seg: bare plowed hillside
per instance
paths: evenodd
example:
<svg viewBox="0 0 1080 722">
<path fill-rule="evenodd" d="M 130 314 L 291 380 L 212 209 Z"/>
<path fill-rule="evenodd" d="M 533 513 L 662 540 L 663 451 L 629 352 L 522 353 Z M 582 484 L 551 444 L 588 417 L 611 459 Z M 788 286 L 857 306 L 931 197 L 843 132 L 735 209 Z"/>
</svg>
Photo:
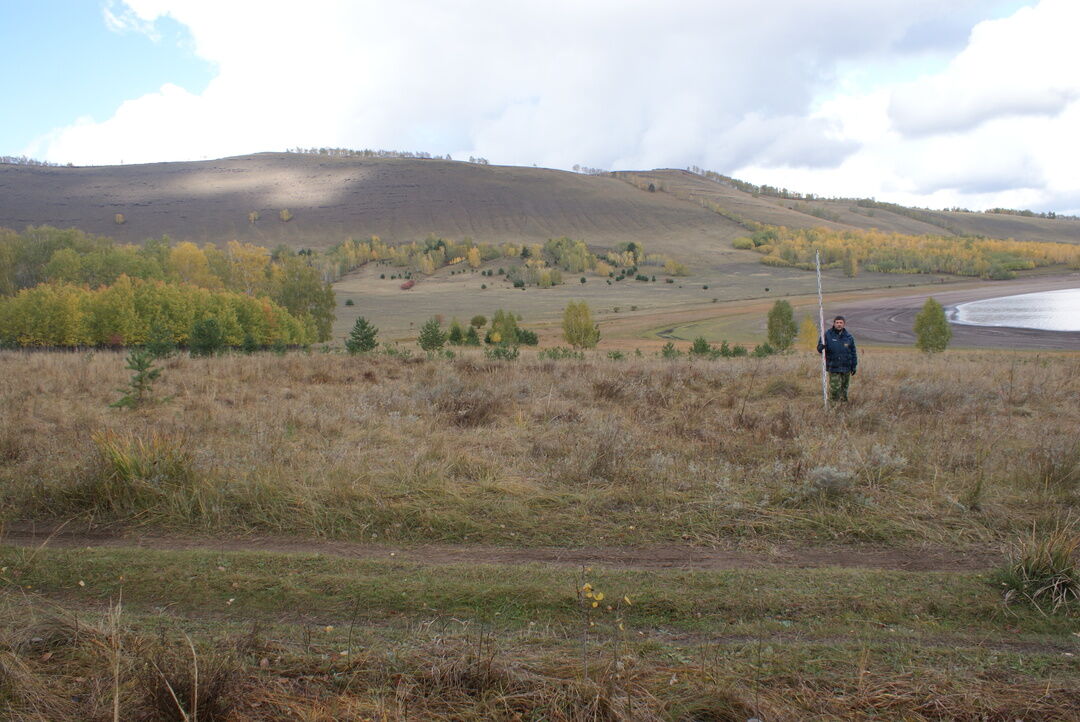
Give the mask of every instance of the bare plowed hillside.
<svg viewBox="0 0 1080 722">
<path fill-rule="evenodd" d="M 47 168 L 0 165 L 0 225 L 20 230 L 31 223 L 73 227 L 131 242 L 167 233 L 172 239 L 219 242 L 235 239 L 267 245 L 326 247 L 349 237 L 377 235 L 388 241 L 420 240 L 431 234 L 454 238 L 470 237 L 479 241 L 539 241 L 565 235 L 603 246 L 629 240 L 646 242 L 650 250 L 659 250 L 657 239 L 670 239 L 683 249 L 713 245 L 744 232 L 739 226 L 716 214 L 668 194 L 643 192 L 612 177 L 583 175 L 547 169 L 479 165 L 437 160 L 332 158 L 293 154 L 262 154 L 214 161 L 83 168 Z M 293 215 L 287 223 L 279 218 L 284 208 Z M 251 212 L 259 213 L 258 221 L 248 222 Z"/>
<path fill-rule="evenodd" d="M 0 164 L 0 226 L 19 230 L 41 224 L 76 228 L 133 243 L 166 234 L 176 240 L 219 243 L 234 239 L 270 246 L 327 247 L 347 238 L 377 235 L 389 241 L 421 240 L 430 234 L 483 241 L 539 241 L 565 235 L 602 247 L 625 241 L 643 242 L 649 250 L 673 253 L 685 262 L 713 264 L 730 250 L 730 240 L 747 232 L 735 221 L 742 220 L 795 227 L 870 228 L 906 233 L 960 233 L 1033 240 L 1080 242 L 1080 222 L 1015 216 L 863 208 L 848 200 L 796 200 L 754 195 L 682 170 L 640 171 L 594 176 L 537 168 L 480 165 L 443 160 L 349 158 L 269 153 L 209 161 L 97 167 L 34 167 Z M 281 211 L 287 210 L 291 219 L 282 221 Z"/>
<path fill-rule="evenodd" d="M 1052 219 L 1014 215 L 937 211 L 904 208 L 899 212 L 881 207 L 859 207 L 853 199 L 825 200 L 797 200 L 750 194 L 728 185 L 681 170 L 663 170 L 624 172 L 617 174 L 633 185 L 646 188 L 650 183 L 659 191 L 699 205 L 710 206 L 746 220 L 795 228 L 822 227 L 837 229 L 871 229 L 908 234 L 971 235 L 1022 240 L 1080 243 L 1080 220 Z"/>
</svg>

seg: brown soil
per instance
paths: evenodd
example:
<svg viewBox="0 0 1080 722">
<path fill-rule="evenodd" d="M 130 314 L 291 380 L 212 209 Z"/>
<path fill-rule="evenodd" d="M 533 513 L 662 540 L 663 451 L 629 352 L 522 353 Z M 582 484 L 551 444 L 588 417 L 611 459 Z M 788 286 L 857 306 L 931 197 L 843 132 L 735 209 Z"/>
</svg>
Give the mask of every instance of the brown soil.
<svg viewBox="0 0 1080 722">
<path fill-rule="evenodd" d="M 227 539 L 187 536 L 119 534 L 111 532 L 49 528 L 24 523 L 8 527 L 0 543 L 16 546 L 140 548 L 162 550 L 201 550 L 250 551 L 292 554 L 318 554 L 358 559 L 388 559 L 434 565 L 461 564 L 497 564 L 501 565 L 542 564 L 575 567 L 586 565 L 622 569 L 668 569 L 719 570 L 767 568 L 816 568 L 835 567 L 913 571 L 956 572 L 986 570 L 1002 564 L 1002 553 L 989 549 L 958 550 L 943 548 L 891 548 L 868 546 L 835 546 L 775 545 L 763 550 L 726 549 L 684 546 L 526 548 L 462 545 L 411 545 L 377 544 L 267 537 L 250 537 Z"/>
</svg>

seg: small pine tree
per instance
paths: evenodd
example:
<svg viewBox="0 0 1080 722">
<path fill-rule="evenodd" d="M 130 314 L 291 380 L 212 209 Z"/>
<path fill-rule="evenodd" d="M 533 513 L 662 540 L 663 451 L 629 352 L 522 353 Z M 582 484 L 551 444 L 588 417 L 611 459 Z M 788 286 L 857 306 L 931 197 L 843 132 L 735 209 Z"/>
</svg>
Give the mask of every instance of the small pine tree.
<svg viewBox="0 0 1080 722">
<path fill-rule="evenodd" d="M 464 332 L 460 323 L 456 318 L 452 322 L 449 330 L 448 341 L 451 345 L 458 346 L 463 345 L 465 338 Z"/>
<path fill-rule="evenodd" d="M 447 340 L 447 334 L 442 331 L 441 326 L 438 319 L 433 317 L 422 325 L 418 339 L 418 343 L 423 350 L 429 353 L 433 353 L 441 349 L 445 344 Z"/>
<path fill-rule="evenodd" d="M 593 322 L 589 308 L 585 301 L 570 302 L 564 310 L 562 326 L 564 339 L 575 348 L 595 348 L 600 338 L 599 326 Z"/>
<path fill-rule="evenodd" d="M 250 355 L 260 350 L 260 346 L 255 337 L 251 332 L 246 333 L 242 343 L 241 350 L 246 354 Z"/>
<path fill-rule="evenodd" d="M 468 346 L 480 346 L 481 344 L 477 329 L 475 326 L 470 325 L 466 331 L 464 344 Z"/>
<path fill-rule="evenodd" d="M 690 351 L 691 355 L 704 356 L 711 355 L 712 349 L 710 345 L 704 337 L 698 337 L 694 339 Z"/>
<path fill-rule="evenodd" d="M 788 350 L 795 338 L 799 328 L 795 324 L 792 306 L 785 300 L 778 300 L 768 314 L 767 327 L 768 341 L 771 347 L 779 351 Z"/>
<path fill-rule="evenodd" d="M 195 356 L 209 357 L 218 353 L 224 348 L 224 333 L 219 322 L 214 318 L 206 318 L 195 322 L 190 336 L 189 347 L 191 354 Z"/>
<path fill-rule="evenodd" d="M 681 356 L 681 352 L 676 348 L 673 342 L 669 341 L 661 348 L 661 356 L 666 359 L 673 359 Z"/>
<path fill-rule="evenodd" d="M 174 353 L 177 347 L 173 334 L 164 326 L 160 324 L 154 324 L 150 330 L 145 349 L 155 358 L 166 358 Z"/>
<path fill-rule="evenodd" d="M 930 297 L 916 316 L 913 329 L 916 336 L 916 347 L 925 352 L 930 353 L 944 351 L 951 339 L 952 332 L 947 320 L 943 307 L 934 299 Z"/>
<path fill-rule="evenodd" d="M 126 368 L 133 372 L 127 388 L 118 390 L 125 395 L 109 406 L 115 408 L 138 408 L 152 400 L 152 384 L 160 377 L 161 369 L 153 366 L 155 357 L 148 349 L 132 349 L 127 358 Z"/>
<path fill-rule="evenodd" d="M 370 351 L 376 348 L 378 344 L 376 338 L 378 331 L 365 317 L 358 317 L 350 334 L 345 342 L 346 350 L 351 354 L 366 352 Z"/>
</svg>

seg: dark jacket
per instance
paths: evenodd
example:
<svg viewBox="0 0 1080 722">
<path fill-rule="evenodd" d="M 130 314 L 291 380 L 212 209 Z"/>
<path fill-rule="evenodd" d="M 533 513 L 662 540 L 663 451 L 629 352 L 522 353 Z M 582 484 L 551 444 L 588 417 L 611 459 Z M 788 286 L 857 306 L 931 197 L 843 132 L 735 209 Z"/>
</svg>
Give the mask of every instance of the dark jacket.
<svg viewBox="0 0 1080 722">
<path fill-rule="evenodd" d="M 824 343 L 819 341 L 817 348 L 819 354 L 824 348 L 827 371 L 833 373 L 850 373 L 855 372 L 857 364 L 857 353 L 854 338 L 846 329 L 838 332 L 832 327 L 825 332 Z"/>
</svg>

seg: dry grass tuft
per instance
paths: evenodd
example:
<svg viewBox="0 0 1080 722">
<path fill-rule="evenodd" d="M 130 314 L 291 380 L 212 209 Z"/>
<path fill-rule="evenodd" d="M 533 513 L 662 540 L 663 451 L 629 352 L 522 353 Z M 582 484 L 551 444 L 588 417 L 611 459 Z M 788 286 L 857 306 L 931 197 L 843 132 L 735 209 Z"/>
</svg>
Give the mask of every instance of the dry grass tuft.
<svg viewBox="0 0 1080 722">
<path fill-rule="evenodd" d="M 141 707 L 145 719 L 185 722 L 196 719 L 212 722 L 230 719 L 237 704 L 236 696 L 244 674 L 241 664 L 228 644 L 220 645 L 199 653 L 188 638 L 183 642 L 168 643 L 160 642 L 141 649 L 136 663 L 141 667 L 136 680 L 136 686 L 141 699 Z"/>
<path fill-rule="evenodd" d="M 1006 602 L 1025 601 L 1050 611 L 1056 611 L 1075 604 L 1080 600 L 1080 535 L 1072 525 L 1065 523 L 1045 532 L 1040 532 L 1033 528 L 1030 535 L 1018 541 L 1013 547 L 1009 564 L 1000 574 Z"/>
<path fill-rule="evenodd" d="M 469 428 L 485 426 L 492 423 L 501 416 L 509 404 L 510 396 L 504 388 L 486 386 L 475 380 L 465 381 L 450 379 L 439 384 L 430 390 L 427 397 L 432 405 L 446 416 L 447 420 L 456 427 Z"/>
</svg>

